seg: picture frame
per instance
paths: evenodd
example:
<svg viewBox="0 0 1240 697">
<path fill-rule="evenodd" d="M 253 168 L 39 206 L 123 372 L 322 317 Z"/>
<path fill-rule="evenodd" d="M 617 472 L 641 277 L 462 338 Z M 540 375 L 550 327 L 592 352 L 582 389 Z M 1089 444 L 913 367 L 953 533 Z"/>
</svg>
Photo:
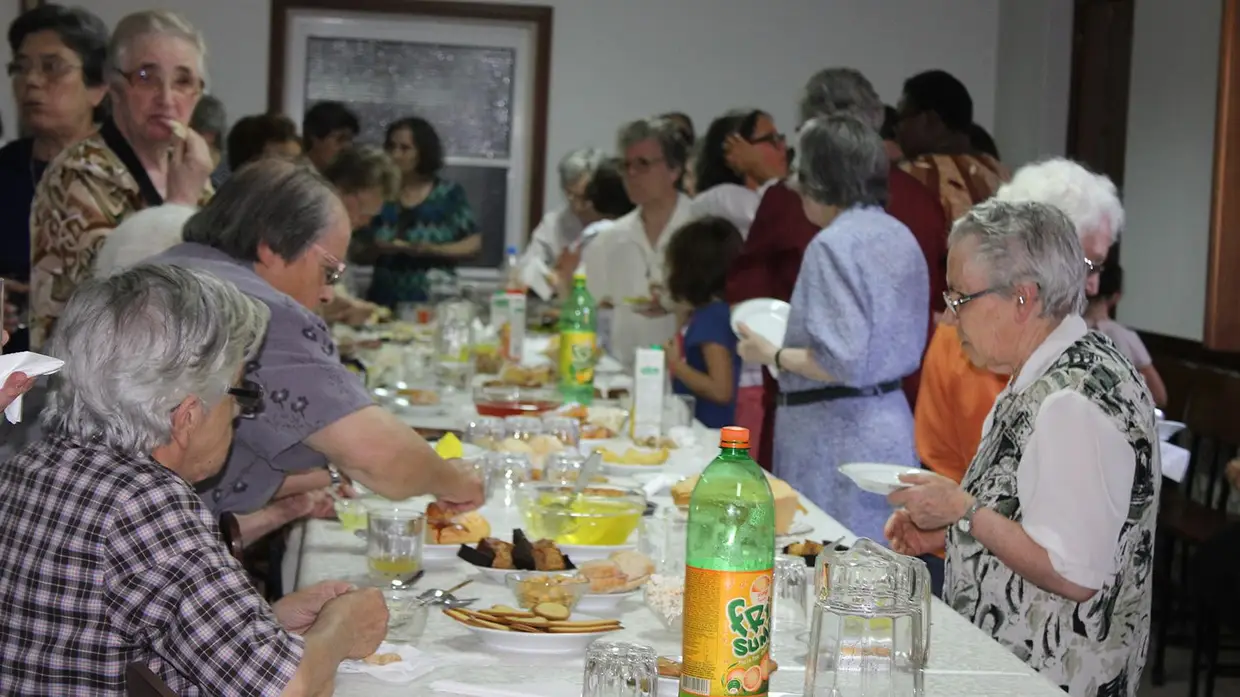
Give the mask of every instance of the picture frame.
<svg viewBox="0 0 1240 697">
<path fill-rule="evenodd" d="M 44 0 L 19 0 L 19 9 L 21 13 L 24 13 L 34 9 L 44 4 Z"/>
</svg>

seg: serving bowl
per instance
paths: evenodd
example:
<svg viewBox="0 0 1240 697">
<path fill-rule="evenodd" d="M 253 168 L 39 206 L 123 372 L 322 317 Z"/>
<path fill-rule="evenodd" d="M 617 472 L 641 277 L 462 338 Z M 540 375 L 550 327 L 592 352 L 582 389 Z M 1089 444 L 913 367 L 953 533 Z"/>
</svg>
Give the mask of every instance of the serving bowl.
<svg viewBox="0 0 1240 697">
<path fill-rule="evenodd" d="M 550 539 L 558 544 L 571 545 L 611 546 L 624 545 L 637 527 L 646 508 L 646 496 L 641 490 L 602 485 L 586 487 L 581 494 L 574 496 L 572 487 L 559 483 L 527 482 L 517 490 L 516 499 L 527 533 L 534 539 Z"/>
<path fill-rule="evenodd" d="M 509 574 L 505 577 L 505 583 L 514 594 L 518 607 L 529 610 L 542 603 L 556 603 L 562 605 L 571 612 L 589 590 L 590 584 L 588 580 L 573 571 L 563 572 L 523 571 Z"/>
</svg>

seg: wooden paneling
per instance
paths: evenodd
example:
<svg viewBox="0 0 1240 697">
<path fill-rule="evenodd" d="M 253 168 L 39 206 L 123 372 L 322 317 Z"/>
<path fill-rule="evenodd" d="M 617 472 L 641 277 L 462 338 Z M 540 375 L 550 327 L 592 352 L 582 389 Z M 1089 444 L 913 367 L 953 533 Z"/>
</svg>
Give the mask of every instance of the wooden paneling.
<svg viewBox="0 0 1240 697">
<path fill-rule="evenodd" d="M 1224 4 L 1220 41 L 1219 85 L 1216 125 L 1216 143 L 1210 233 L 1210 258 L 1207 279 L 1204 343 L 1210 349 L 1221 351 L 1240 351 L 1240 228 L 1240 0 L 1223 0 Z"/>
<path fill-rule="evenodd" d="M 1135 0 L 1076 0 L 1073 31 L 1072 75 L 1071 79 L 1067 152 L 1068 157 L 1083 163 L 1094 171 L 1108 175 L 1122 190 L 1127 140 L 1126 136 Z"/>
<path fill-rule="evenodd" d="M 433 0 L 271 0 L 270 45 L 268 87 L 268 109 L 273 112 L 283 112 L 286 47 L 289 12 L 299 10 L 348 13 L 362 12 L 472 20 L 530 23 L 534 26 L 535 36 L 532 130 L 528 179 L 528 230 L 535 228 L 543 216 L 552 42 L 553 8 L 546 6 L 504 4 L 480 2 L 449 2 Z"/>
</svg>

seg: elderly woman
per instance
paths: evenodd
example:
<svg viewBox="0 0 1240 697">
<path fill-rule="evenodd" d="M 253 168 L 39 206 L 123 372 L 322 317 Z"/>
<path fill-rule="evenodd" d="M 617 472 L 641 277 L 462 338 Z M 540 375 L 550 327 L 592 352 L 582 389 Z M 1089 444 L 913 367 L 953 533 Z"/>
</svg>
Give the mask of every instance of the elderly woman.
<svg viewBox="0 0 1240 697">
<path fill-rule="evenodd" d="M 808 246 L 793 295 L 784 346 L 777 347 L 742 326 L 739 352 L 745 360 L 775 367 L 780 374 L 773 473 L 787 481 L 857 535 L 877 538 L 890 511 L 884 500 L 861 491 L 837 469 L 839 465 L 854 462 L 882 462 L 915 466 L 912 413 L 901 390 L 901 379 L 916 371 L 925 342 L 929 302 L 926 262 L 910 230 L 882 209 L 886 201 L 889 164 L 878 130 L 854 115 L 842 114 L 809 120 L 801 130 L 798 181 L 806 216 L 823 228 Z"/>
<path fill-rule="evenodd" d="M 10 26 L 8 37 L 13 60 L 8 67 L 22 125 L 30 135 L 13 141 L 0 150 L 0 230 L 4 236 L 0 245 L 0 277 L 6 279 L 6 300 L 25 304 L 31 268 L 30 214 L 36 186 L 51 161 L 68 146 L 89 136 L 95 130 L 105 93 L 104 66 L 109 31 L 100 19 L 84 9 L 45 4 L 20 15 Z M 25 330 L 15 331 L 22 317 L 15 305 L 4 316 L 15 333 L 10 350 L 25 350 L 30 338 Z"/>
<path fill-rule="evenodd" d="M 48 337 L 64 304 L 78 284 L 92 275 L 95 255 L 107 234 L 132 212 L 167 202 L 195 206 L 210 196 L 211 157 L 205 141 L 187 126 L 205 85 L 205 45 L 201 35 L 182 17 L 166 11 L 154 10 L 130 14 L 117 24 L 108 47 L 106 70 L 114 118 L 104 123 L 98 133 L 68 148 L 47 171 L 36 191 L 31 218 L 33 265 L 31 277 L 33 322 L 32 345 L 38 347 Z"/>
<path fill-rule="evenodd" d="M 611 353 L 625 366 L 632 367 L 636 348 L 666 342 L 676 330 L 676 319 L 657 302 L 665 278 L 663 259 L 666 248 L 675 231 L 692 218 L 690 198 L 679 191 L 677 186 L 684 172 L 688 147 L 680 131 L 672 121 L 664 119 L 645 119 L 623 125 L 618 134 L 618 150 L 621 154 L 625 188 L 636 209 L 615 221 L 587 248 L 584 256 L 591 293 L 605 306 L 614 306 Z M 657 301 L 636 307 L 625 300 L 653 297 Z"/>
<path fill-rule="evenodd" d="M 339 582 L 321 583 L 268 605 L 219 539 L 217 526 L 192 486 L 218 473 L 227 459 L 235 419 L 248 420 L 263 410 L 263 394 L 242 372 L 262 342 L 268 320 L 268 308 L 211 275 L 175 267 L 147 265 L 104 279 L 84 282 L 66 306 L 49 352 L 66 360 L 42 416 L 47 436 L 0 466 L 0 605 L 1 691 L 10 694 L 58 693 L 125 696 L 125 666 L 135 662 L 151 667 L 177 695 L 228 694 L 308 695 L 329 692 L 340 661 L 372 653 L 386 634 L 387 615 L 381 594 Z"/>
<path fill-rule="evenodd" d="M 594 172 L 605 159 L 604 153 L 594 148 L 582 148 L 570 152 L 561 159 L 558 168 L 561 189 L 567 205 L 546 214 L 531 234 L 530 241 L 521 259 L 522 268 L 529 268 L 528 273 L 549 273 L 555 269 L 562 253 L 571 248 L 580 238 L 585 227 L 601 218 L 599 214 L 591 208 L 586 189 Z"/>
<path fill-rule="evenodd" d="M 982 368 L 1014 376 L 994 404 L 978 451 L 961 484 L 936 474 L 905 475 L 912 486 L 889 496 L 890 503 L 904 507 L 893 514 L 886 530 L 894 550 L 921 555 L 947 543 L 945 601 L 1074 697 L 1137 695 L 1149 636 L 1152 555 L 1160 478 L 1154 407 L 1137 371 L 1107 338 L 1089 330 L 1081 316 L 1087 270 L 1084 253 L 1071 221 L 1058 209 L 1044 203 L 991 201 L 981 204 L 955 224 L 949 239 L 947 322 L 957 328 L 969 359 Z"/>
</svg>

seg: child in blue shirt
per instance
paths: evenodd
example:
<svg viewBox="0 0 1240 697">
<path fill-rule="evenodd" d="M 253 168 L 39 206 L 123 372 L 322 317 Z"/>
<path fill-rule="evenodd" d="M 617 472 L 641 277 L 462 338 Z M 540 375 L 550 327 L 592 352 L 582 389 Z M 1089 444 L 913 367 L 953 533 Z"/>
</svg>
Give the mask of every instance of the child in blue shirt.
<svg viewBox="0 0 1240 697">
<path fill-rule="evenodd" d="M 727 274 L 743 243 L 742 236 L 732 223 L 721 217 L 707 217 L 691 222 L 674 232 L 665 253 L 668 292 L 673 301 L 693 308 L 680 332 L 664 347 L 668 370 L 673 379 L 673 390 L 678 394 L 689 394 L 695 397 L 695 418 L 711 429 L 733 425 L 741 361 L 737 351 L 737 338 L 730 327 L 730 308 L 723 299 Z"/>
</svg>

